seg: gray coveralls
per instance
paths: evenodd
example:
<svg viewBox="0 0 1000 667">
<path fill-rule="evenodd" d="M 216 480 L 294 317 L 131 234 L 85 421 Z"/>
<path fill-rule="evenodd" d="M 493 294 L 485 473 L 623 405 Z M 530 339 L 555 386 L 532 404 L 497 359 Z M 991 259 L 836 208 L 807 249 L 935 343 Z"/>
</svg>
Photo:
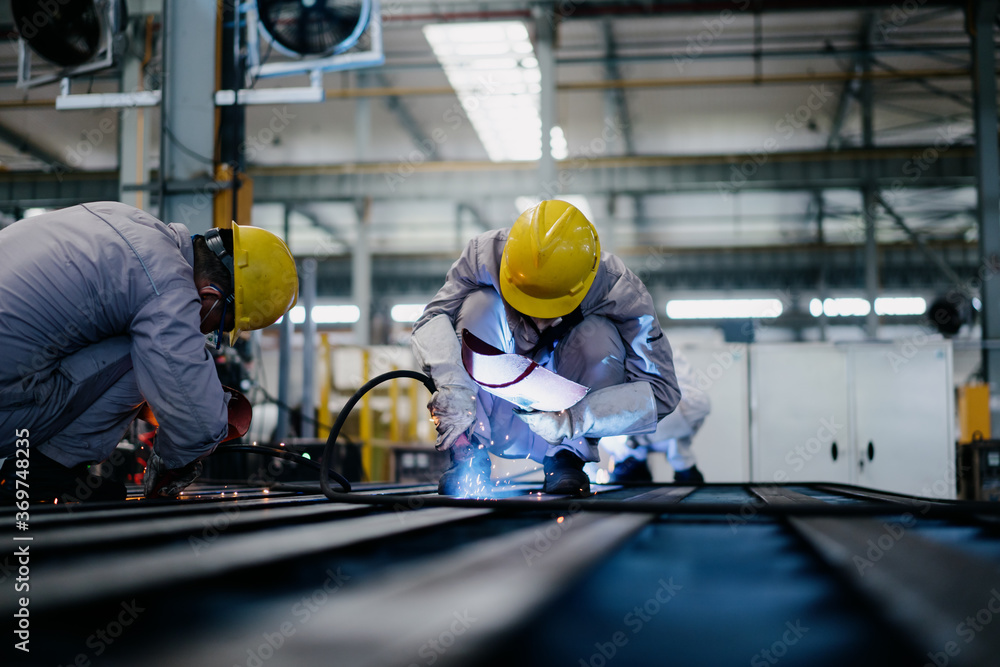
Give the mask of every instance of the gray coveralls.
<svg viewBox="0 0 1000 667">
<path fill-rule="evenodd" d="M 603 252 L 595 280 L 580 306 L 584 319 L 563 337 L 552 352 L 538 351 L 533 360 L 566 378 L 593 389 L 639 381 L 650 382 L 656 402 L 658 420 L 674 410 L 680 399 L 669 343 L 659 326 L 651 297 L 640 280 L 614 255 Z M 539 335 L 528 319 L 503 301 L 500 294 L 499 267 L 508 229 L 487 232 L 471 240 L 459 259 L 452 266 L 443 285 L 414 326 L 414 332 L 436 315 L 447 314 L 459 333 L 464 328 L 503 352 L 525 354 L 537 344 Z M 529 458 L 538 461 L 566 448 L 587 461 L 600 460 L 595 438 L 578 438 L 553 445 L 534 434 L 527 425 L 513 413 L 513 404 L 479 389 L 477 396 L 477 415 L 472 434 L 497 455 L 507 458 Z"/>
<path fill-rule="evenodd" d="M 200 301 L 193 278 L 193 247 L 187 228 L 179 224 L 168 225 L 135 208 L 113 201 L 76 206 L 20 221 L 0 231 L 0 458 L 14 454 L 16 429 L 29 429 L 31 447 L 66 467 L 104 460 L 112 453 L 143 401 L 148 401 L 160 424 L 155 449 L 170 469 L 180 467 L 211 452 L 227 431 L 227 414 L 223 391 L 200 329 Z"/>
</svg>

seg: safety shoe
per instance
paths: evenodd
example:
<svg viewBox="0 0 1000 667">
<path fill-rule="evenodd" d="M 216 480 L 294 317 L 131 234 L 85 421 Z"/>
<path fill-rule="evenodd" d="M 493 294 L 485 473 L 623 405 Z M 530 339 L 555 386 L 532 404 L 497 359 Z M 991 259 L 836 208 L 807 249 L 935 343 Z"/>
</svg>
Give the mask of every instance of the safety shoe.
<svg viewBox="0 0 1000 667">
<path fill-rule="evenodd" d="M 451 464 L 442 474 L 439 480 L 438 492 L 442 495 L 465 497 L 481 497 L 487 495 L 492 488 L 491 475 L 491 463 L 488 451 L 484 445 L 468 444 L 455 444 L 449 449 Z"/>
<path fill-rule="evenodd" d="M 652 476 L 646 460 L 641 460 L 630 456 L 622 461 L 615 463 L 614 468 L 610 476 L 610 482 L 615 483 L 629 483 L 652 482 Z"/>
<path fill-rule="evenodd" d="M 543 462 L 545 479 L 543 491 L 548 494 L 567 495 L 578 497 L 590 496 L 590 480 L 583 470 L 584 460 L 567 450 L 560 450 L 553 456 L 544 458 Z"/>
<path fill-rule="evenodd" d="M 701 484 L 705 481 L 701 472 L 696 465 L 690 468 L 682 470 L 676 470 L 674 474 L 674 481 L 679 483 L 694 484 Z"/>
</svg>

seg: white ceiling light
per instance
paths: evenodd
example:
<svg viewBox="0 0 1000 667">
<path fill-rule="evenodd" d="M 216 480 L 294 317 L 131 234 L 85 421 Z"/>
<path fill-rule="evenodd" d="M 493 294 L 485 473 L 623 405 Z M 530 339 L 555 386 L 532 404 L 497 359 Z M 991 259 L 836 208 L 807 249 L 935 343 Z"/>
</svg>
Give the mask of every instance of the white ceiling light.
<svg viewBox="0 0 1000 667">
<path fill-rule="evenodd" d="M 880 297 L 875 300 L 874 308 L 877 315 L 923 315 L 927 309 L 927 305 L 925 299 L 918 297 Z"/>
<path fill-rule="evenodd" d="M 871 309 L 871 305 L 868 300 L 862 298 L 850 297 L 843 297 L 839 298 L 828 298 L 822 301 L 813 298 L 810 302 L 810 313 L 817 317 L 822 313 L 829 317 L 848 316 L 867 316 Z"/>
<path fill-rule="evenodd" d="M 390 314 L 393 321 L 403 323 L 412 323 L 419 319 L 427 304 L 398 304 L 392 307 Z"/>
<path fill-rule="evenodd" d="M 317 305 L 312 308 L 313 321 L 318 324 L 352 324 L 360 320 L 360 309 L 354 305 Z M 290 312 L 290 317 L 293 324 L 302 324 L 305 319 L 305 310 L 303 306 L 294 306 Z M 283 318 L 279 318 L 275 324 L 280 324 Z"/>
<path fill-rule="evenodd" d="M 539 112 L 540 72 L 526 28 L 520 20 L 483 23 L 455 23 L 423 26 L 423 32 L 443 68 L 465 111 L 492 161 L 523 160 L 538 160 L 541 156 L 541 123 Z"/>
<path fill-rule="evenodd" d="M 713 299 L 709 300 L 673 300 L 666 302 L 666 315 L 672 319 L 717 319 L 740 318 L 771 318 L 780 316 L 783 311 L 783 307 L 781 301 L 777 299 Z"/>
</svg>

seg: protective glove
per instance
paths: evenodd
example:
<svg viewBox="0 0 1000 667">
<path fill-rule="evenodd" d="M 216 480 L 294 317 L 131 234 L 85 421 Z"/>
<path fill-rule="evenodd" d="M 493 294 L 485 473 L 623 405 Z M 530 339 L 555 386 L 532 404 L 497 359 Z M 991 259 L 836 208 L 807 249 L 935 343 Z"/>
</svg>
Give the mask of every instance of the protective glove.
<svg viewBox="0 0 1000 667">
<path fill-rule="evenodd" d="M 415 331 L 411 339 L 411 347 L 416 361 L 420 368 L 431 377 L 437 389 L 428 405 L 438 433 L 437 449 L 442 450 L 449 449 L 461 434 L 467 432 L 474 422 L 476 413 L 475 398 L 479 387 L 464 368 L 460 343 L 452 321 L 447 315 L 441 314 L 434 317 Z"/>
<path fill-rule="evenodd" d="M 436 447 L 439 450 L 446 450 L 452 447 L 461 435 L 466 434 L 475 421 L 476 413 L 476 393 L 467 387 L 460 385 L 442 385 L 432 396 L 427 406 L 431 413 L 438 435 Z"/>
<path fill-rule="evenodd" d="M 180 468 L 168 469 L 164 461 L 154 451 L 148 462 L 143 480 L 144 486 L 144 494 L 146 498 L 165 497 L 174 497 L 201 475 L 203 467 L 201 460 L 194 461 Z"/>
<path fill-rule="evenodd" d="M 656 405 L 651 385 L 645 381 L 617 385 L 593 391 L 568 409 L 556 412 L 514 410 L 518 417 L 524 421 L 535 434 L 552 444 L 558 444 L 567 439 L 582 437 L 597 438 L 616 435 L 631 435 L 650 432 L 655 429 L 657 421 Z"/>
</svg>

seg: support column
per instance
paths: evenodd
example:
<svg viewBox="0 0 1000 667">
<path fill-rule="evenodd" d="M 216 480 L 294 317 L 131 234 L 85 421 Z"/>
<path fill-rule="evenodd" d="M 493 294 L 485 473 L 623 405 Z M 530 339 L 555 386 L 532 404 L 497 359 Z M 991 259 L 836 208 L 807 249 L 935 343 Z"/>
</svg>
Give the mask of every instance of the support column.
<svg viewBox="0 0 1000 667">
<path fill-rule="evenodd" d="M 876 233 L 876 204 L 877 192 L 873 186 L 866 186 L 862 191 L 863 218 L 865 226 L 865 249 L 864 256 L 865 278 L 865 297 L 871 305 L 870 311 L 866 317 L 865 326 L 865 331 L 867 339 L 876 339 L 878 334 L 878 316 L 875 312 L 874 304 L 878 294 L 879 283 L 878 266 L 878 251 Z"/>
<path fill-rule="evenodd" d="M 159 217 L 165 221 L 184 223 L 193 234 L 200 234 L 213 227 L 213 188 L 193 187 L 193 182 L 206 183 L 214 179 L 216 56 L 217 3 L 209 0 L 194 0 L 183 4 L 164 3 L 163 20 L 163 49 L 160 160 L 160 184 L 163 189 Z"/>
<path fill-rule="evenodd" d="M 552 198 L 560 193 L 556 163 L 551 150 L 551 135 L 556 119 L 556 85 L 554 49 L 555 29 L 555 18 L 551 4 L 533 7 L 536 30 L 536 54 L 540 71 L 540 105 L 539 109 L 541 121 L 541 156 L 539 162 L 539 196 L 544 199 Z"/>
<path fill-rule="evenodd" d="M 1000 412 L 995 405 L 1000 394 L 1000 349 L 991 349 L 989 343 L 1000 341 L 1000 281 L 996 278 L 1000 267 L 1000 155 L 998 151 L 996 60 L 993 28 L 998 8 L 998 0 L 985 0 L 970 4 L 970 25 L 973 31 L 971 39 L 972 49 L 977 187 L 977 207 L 981 268 L 985 276 L 981 287 L 982 317 L 983 358 L 984 376 L 990 385 L 992 424 L 1000 424 Z"/>
<path fill-rule="evenodd" d="M 316 433 L 315 425 L 316 411 L 316 393 L 315 389 L 316 367 L 316 324 L 311 313 L 316 303 L 317 281 L 317 263 L 315 259 L 307 258 L 302 262 L 301 269 L 302 293 L 305 316 L 303 324 L 303 385 L 301 406 L 302 414 L 302 423 L 301 434 L 302 438 L 314 438 Z"/>
<path fill-rule="evenodd" d="M 352 256 L 352 299 L 359 309 L 359 318 L 354 327 L 355 337 L 357 345 L 367 346 L 371 344 L 372 261 L 371 257 L 370 236 L 371 198 L 366 198 L 358 207 L 357 237 L 354 246 Z"/>
<path fill-rule="evenodd" d="M 372 275 L 370 237 L 370 222 L 371 198 L 355 200 L 355 207 L 357 218 L 356 237 L 352 253 L 352 300 L 359 309 L 359 318 L 353 327 L 356 345 L 366 346 L 371 344 L 371 291 Z M 357 162 L 364 162 L 369 155 L 371 134 L 371 98 L 357 98 L 355 110 L 355 148 Z M 357 86 L 368 87 L 371 76 L 365 72 L 357 72 Z"/>
<path fill-rule="evenodd" d="M 280 324 L 279 345 L 278 390 L 278 417 L 276 431 L 276 438 L 280 443 L 287 439 L 289 430 L 290 380 L 290 371 L 292 359 L 292 340 L 294 329 L 294 325 L 291 320 L 290 313 L 286 313 Z M 292 209 L 287 202 L 284 206 L 284 240 L 290 247 L 290 220 Z"/>
<path fill-rule="evenodd" d="M 877 215 L 876 202 L 878 194 L 873 175 L 874 168 L 870 162 L 865 162 L 866 185 L 862 189 L 862 214 L 865 227 L 865 251 L 864 255 L 865 275 L 865 297 L 871 306 L 865 322 L 865 331 L 867 339 L 876 339 L 878 335 L 878 317 L 873 306 L 879 290 L 878 261 L 878 252 L 876 232 Z M 861 95 L 860 104 L 862 119 L 862 144 L 865 149 L 874 148 L 874 125 L 873 121 L 874 105 L 873 98 L 874 92 L 872 79 L 865 77 L 861 83 Z M 863 71 L 867 76 L 872 70 L 871 42 L 871 31 L 867 30 L 862 33 L 862 59 Z M 868 20 L 865 25 L 871 25 Z"/>
<path fill-rule="evenodd" d="M 149 192 L 138 190 L 123 190 L 126 185 L 145 185 L 148 180 L 147 162 L 149 158 L 150 140 L 151 136 L 146 108 L 123 108 L 119 113 L 119 201 L 146 210 L 151 210 L 152 201 Z M 143 57 L 138 57 L 127 52 L 124 56 L 121 87 L 123 91 L 136 92 L 145 90 L 144 69 L 143 61 L 152 53 L 148 53 Z M 152 28 L 151 21 L 153 17 L 149 15 L 138 19 L 135 24 L 135 35 L 143 39 L 148 49 L 152 50 L 152 41 L 149 32 Z"/>
</svg>

